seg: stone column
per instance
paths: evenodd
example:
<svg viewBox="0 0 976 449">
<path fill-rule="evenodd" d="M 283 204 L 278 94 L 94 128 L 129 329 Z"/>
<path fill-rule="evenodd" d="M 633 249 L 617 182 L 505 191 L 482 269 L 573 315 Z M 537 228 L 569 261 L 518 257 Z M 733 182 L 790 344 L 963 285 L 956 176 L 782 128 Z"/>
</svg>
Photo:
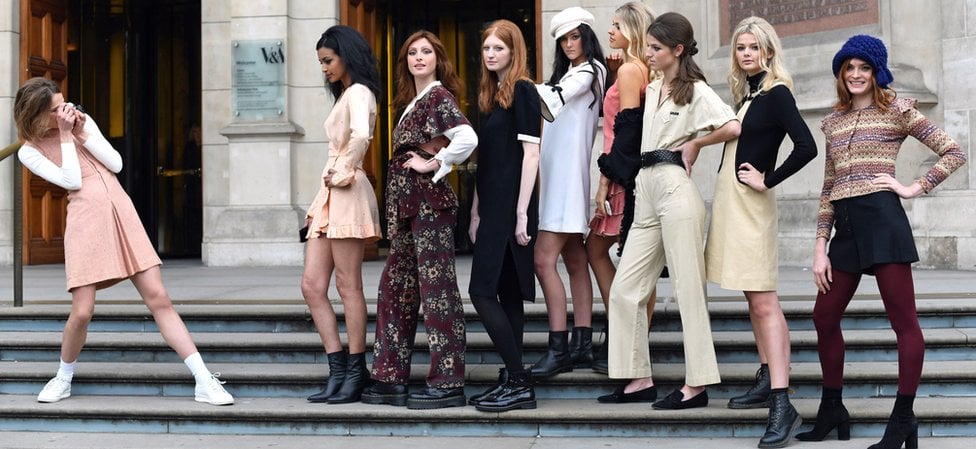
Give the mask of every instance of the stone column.
<svg viewBox="0 0 976 449">
<path fill-rule="evenodd" d="M 204 61 L 204 119 L 205 123 L 204 166 L 205 219 L 202 258 L 206 265 L 297 265 L 302 263 L 302 245 L 298 242 L 297 231 L 303 210 L 294 203 L 292 191 L 292 152 L 295 140 L 305 134 L 303 128 L 292 122 L 289 98 L 288 64 L 292 61 L 289 40 L 288 1 L 228 2 L 204 0 L 203 5 L 203 43 L 208 60 Z M 280 42 L 280 62 L 284 67 L 282 77 L 284 89 L 280 113 L 244 114 L 235 109 L 233 82 L 233 41 L 257 41 Z"/>
<path fill-rule="evenodd" d="M 0 67 L 4 68 L 0 72 L 0 111 L 4 111 L 4 116 L 10 116 L 16 91 L 19 86 L 19 47 L 20 43 L 19 24 L 19 0 L 0 0 Z M 20 167 L 12 161 L 17 157 L 15 153 L 0 164 L 0 265 L 10 265 L 13 260 L 12 232 L 13 174 L 14 167 Z M 18 139 L 12 116 L 0 126 L 0 149 Z"/>
</svg>

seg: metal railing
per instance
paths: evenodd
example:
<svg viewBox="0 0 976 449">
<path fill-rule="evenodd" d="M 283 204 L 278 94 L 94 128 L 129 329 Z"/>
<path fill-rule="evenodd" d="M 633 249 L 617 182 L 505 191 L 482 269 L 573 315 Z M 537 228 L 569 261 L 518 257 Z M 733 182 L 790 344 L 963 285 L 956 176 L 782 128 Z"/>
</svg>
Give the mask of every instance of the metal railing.
<svg viewBox="0 0 976 449">
<path fill-rule="evenodd" d="M 22 172 L 19 160 L 14 159 L 13 202 L 13 225 L 12 223 L 13 237 L 12 243 L 13 249 L 13 272 L 14 294 L 13 303 L 14 307 L 23 307 L 23 249 Z M 0 150 L 0 161 L 4 160 L 8 157 L 17 153 L 23 142 L 15 142 Z"/>
</svg>

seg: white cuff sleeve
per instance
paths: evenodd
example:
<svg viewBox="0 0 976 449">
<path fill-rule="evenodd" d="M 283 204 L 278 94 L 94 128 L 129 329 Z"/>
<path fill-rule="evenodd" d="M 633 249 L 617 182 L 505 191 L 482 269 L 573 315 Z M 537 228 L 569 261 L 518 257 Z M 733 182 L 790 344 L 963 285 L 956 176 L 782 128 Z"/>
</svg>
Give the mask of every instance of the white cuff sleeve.
<svg viewBox="0 0 976 449">
<path fill-rule="evenodd" d="M 476 147 L 478 143 L 478 139 L 476 134 L 470 125 L 461 125 L 444 132 L 444 136 L 450 139 L 451 143 L 446 147 L 440 150 L 435 157 L 442 163 L 433 179 L 435 183 L 451 172 L 453 165 L 462 163 L 469 157 Z"/>
</svg>

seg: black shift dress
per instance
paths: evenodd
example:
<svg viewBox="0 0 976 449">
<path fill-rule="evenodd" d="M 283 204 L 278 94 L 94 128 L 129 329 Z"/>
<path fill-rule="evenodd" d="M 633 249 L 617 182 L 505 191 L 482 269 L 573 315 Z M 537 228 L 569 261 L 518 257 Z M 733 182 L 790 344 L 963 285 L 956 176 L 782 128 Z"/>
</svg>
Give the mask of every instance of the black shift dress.
<svg viewBox="0 0 976 449">
<path fill-rule="evenodd" d="M 524 301 L 535 301 L 534 248 L 538 224 L 538 188 L 534 187 L 527 213 L 528 217 L 527 232 L 532 238 L 527 246 L 519 246 L 515 239 L 516 213 L 523 158 L 523 140 L 538 142 L 541 132 L 541 103 L 534 84 L 527 80 L 521 80 L 515 85 L 513 102 L 507 110 L 497 104 L 484 121 L 478 135 L 476 186 L 479 200 L 479 213 L 480 221 L 475 243 L 469 292 L 470 296 L 497 297 L 502 286 L 506 290 L 517 288 Z M 510 251 L 518 285 L 500 286 L 503 264 Z"/>
</svg>

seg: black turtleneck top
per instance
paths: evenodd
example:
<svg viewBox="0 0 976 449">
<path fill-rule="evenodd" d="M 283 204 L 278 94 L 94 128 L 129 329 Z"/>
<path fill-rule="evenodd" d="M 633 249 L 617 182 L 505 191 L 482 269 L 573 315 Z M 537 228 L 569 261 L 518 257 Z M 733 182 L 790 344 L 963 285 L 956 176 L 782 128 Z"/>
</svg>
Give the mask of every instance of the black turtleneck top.
<svg viewBox="0 0 976 449">
<path fill-rule="evenodd" d="M 816 145 L 809 129 L 798 111 L 795 100 L 790 90 L 784 85 L 780 84 L 765 92 L 757 92 L 766 72 L 747 77 L 752 102 L 741 123 L 741 133 L 738 139 L 736 158 L 736 168 L 747 161 L 764 174 L 766 188 L 772 188 L 798 171 L 817 156 Z M 781 165 L 774 169 L 780 144 L 788 133 L 793 143 L 793 149 Z"/>
</svg>

